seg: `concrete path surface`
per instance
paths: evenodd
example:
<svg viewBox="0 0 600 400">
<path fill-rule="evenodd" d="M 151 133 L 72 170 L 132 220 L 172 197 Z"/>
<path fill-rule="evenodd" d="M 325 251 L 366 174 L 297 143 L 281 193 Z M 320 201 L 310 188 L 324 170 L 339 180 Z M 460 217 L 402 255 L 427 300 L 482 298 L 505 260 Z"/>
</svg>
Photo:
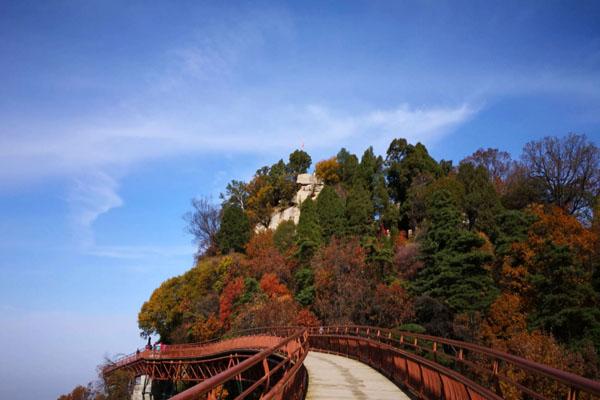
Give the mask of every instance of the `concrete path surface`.
<svg viewBox="0 0 600 400">
<path fill-rule="evenodd" d="M 409 399 L 409 397 L 383 375 L 367 365 L 345 357 L 310 351 L 304 362 L 309 374 L 309 382 L 306 400 L 356 399 L 361 400 L 376 399 L 380 400 L 397 399 Z"/>
</svg>

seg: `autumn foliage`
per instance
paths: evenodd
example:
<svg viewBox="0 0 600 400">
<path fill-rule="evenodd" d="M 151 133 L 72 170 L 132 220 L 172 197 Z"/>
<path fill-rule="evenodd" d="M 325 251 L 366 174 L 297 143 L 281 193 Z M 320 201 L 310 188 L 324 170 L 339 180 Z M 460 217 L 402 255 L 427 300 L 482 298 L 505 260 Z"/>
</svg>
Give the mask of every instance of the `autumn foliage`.
<svg viewBox="0 0 600 400">
<path fill-rule="evenodd" d="M 266 231 L 255 234 L 246 246 L 246 257 L 242 262 L 243 267 L 247 269 L 247 274 L 257 279 L 266 273 L 271 273 L 277 276 L 281 280 L 289 283 L 291 278 L 290 263 L 280 252 L 275 245 L 272 231 L 266 229 Z"/>
<path fill-rule="evenodd" d="M 144 335 L 157 334 L 166 342 L 200 341 L 235 330 L 268 325 L 364 324 L 403 329 L 406 323 L 439 335 L 475 342 L 589 377 L 598 377 L 598 353 L 600 349 L 600 221 L 597 202 L 600 186 L 597 161 L 587 157 L 585 167 L 570 171 L 579 177 L 550 185 L 536 166 L 540 152 L 514 162 L 507 153 L 492 149 L 479 149 L 455 168 L 450 161 L 434 161 L 423 144 L 394 139 L 383 158 L 368 148 L 360 159 L 346 150 L 316 164 L 316 175 L 325 182 L 324 197 L 302 203 L 300 223 L 286 222 L 274 233 L 266 228 L 273 212 L 290 206 L 296 190 L 295 176 L 309 169 L 311 157 L 299 150 L 287 164 L 282 161 L 259 169 L 248 183 L 233 181 L 224 193 L 222 208 L 233 207 L 253 228 L 249 237 L 235 243 L 233 255 L 202 256 L 188 273 L 165 281 L 142 307 L 138 321 Z M 545 139 L 527 146 L 528 151 L 575 143 L 600 160 L 598 149 L 584 139 L 570 137 L 564 142 Z M 518 371 L 508 371 L 515 380 L 523 383 L 526 377 Z M 515 388 L 505 387 L 506 398 L 516 398 Z M 565 165 L 549 158 L 545 160 L 559 170 Z M 538 382 L 541 392 L 550 393 L 545 382 Z M 236 233 L 235 229 L 228 220 L 227 229 Z"/>
</svg>

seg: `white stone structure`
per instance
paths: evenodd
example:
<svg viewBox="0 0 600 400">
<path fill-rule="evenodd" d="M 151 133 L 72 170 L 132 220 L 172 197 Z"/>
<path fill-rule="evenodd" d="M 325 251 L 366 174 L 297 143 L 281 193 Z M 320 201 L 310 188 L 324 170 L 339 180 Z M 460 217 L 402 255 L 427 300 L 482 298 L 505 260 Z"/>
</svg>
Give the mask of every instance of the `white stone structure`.
<svg viewBox="0 0 600 400">
<path fill-rule="evenodd" d="M 300 216 L 300 206 L 307 198 L 316 199 L 324 185 L 322 181 L 313 174 L 299 174 L 296 182 L 301 185 L 298 191 L 294 196 L 292 200 L 293 205 L 287 208 L 277 210 L 272 214 L 268 229 L 275 230 L 282 222 L 291 220 L 296 224 L 298 224 Z M 255 229 L 256 232 L 260 232 L 266 229 L 264 225 L 258 224 Z"/>
<path fill-rule="evenodd" d="M 152 398 L 151 390 L 152 386 L 152 380 L 146 375 L 144 375 L 135 377 L 135 383 L 133 388 L 133 392 L 130 400 L 151 400 Z"/>
</svg>

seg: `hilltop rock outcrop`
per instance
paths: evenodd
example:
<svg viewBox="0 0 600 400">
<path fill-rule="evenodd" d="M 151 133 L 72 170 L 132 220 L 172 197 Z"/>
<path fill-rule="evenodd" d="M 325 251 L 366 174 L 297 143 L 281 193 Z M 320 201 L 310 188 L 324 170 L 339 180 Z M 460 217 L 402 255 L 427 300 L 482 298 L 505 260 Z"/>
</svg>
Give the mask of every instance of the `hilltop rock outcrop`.
<svg viewBox="0 0 600 400">
<path fill-rule="evenodd" d="M 324 184 L 320 179 L 313 174 L 298 174 L 296 181 L 300 186 L 300 187 L 292 200 L 293 205 L 283 209 L 277 209 L 271 216 L 270 222 L 268 228 L 261 224 L 256 225 L 255 231 L 258 232 L 268 229 L 275 230 L 282 222 L 291 220 L 296 224 L 298 223 L 300 215 L 300 206 L 307 198 L 316 199 L 323 188 Z"/>
</svg>

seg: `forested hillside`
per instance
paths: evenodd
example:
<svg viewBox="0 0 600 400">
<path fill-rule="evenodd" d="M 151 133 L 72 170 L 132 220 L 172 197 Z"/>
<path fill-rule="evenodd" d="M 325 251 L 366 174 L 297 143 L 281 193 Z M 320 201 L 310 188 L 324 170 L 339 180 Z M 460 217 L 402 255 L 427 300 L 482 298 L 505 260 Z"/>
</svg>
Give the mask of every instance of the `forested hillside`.
<svg viewBox="0 0 600 400">
<path fill-rule="evenodd" d="M 342 149 L 334 157 L 316 163 L 313 170 L 325 185 L 317 198 L 302 202 L 299 223 L 283 222 L 274 231 L 254 229 L 257 225 L 268 226 L 273 212 L 289 206 L 298 188 L 296 176 L 311 169 L 311 156 L 299 149 L 273 165 L 259 168 L 250 182 L 233 181 L 225 187 L 219 205 L 197 198 L 186 220 L 199 245 L 196 265 L 184 274 L 165 281 L 141 308 L 138 324 L 144 336 L 158 334 L 164 343 L 202 341 L 234 330 L 269 325 L 363 324 L 425 332 L 483 344 L 593 378 L 599 378 L 600 326 L 600 216 L 597 212 L 600 189 L 600 150 L 584 136 L 573 134 L 560 139 L 551 137 L 526 144 L 518 160 L 498 149 L 480 149 L 458 163 L 433 159 L 424 145 L 407 143 L 406 139 L 393 139 L 385 155 L 375 155 L 371 147 L 359 156 Z"/>
</svg>

